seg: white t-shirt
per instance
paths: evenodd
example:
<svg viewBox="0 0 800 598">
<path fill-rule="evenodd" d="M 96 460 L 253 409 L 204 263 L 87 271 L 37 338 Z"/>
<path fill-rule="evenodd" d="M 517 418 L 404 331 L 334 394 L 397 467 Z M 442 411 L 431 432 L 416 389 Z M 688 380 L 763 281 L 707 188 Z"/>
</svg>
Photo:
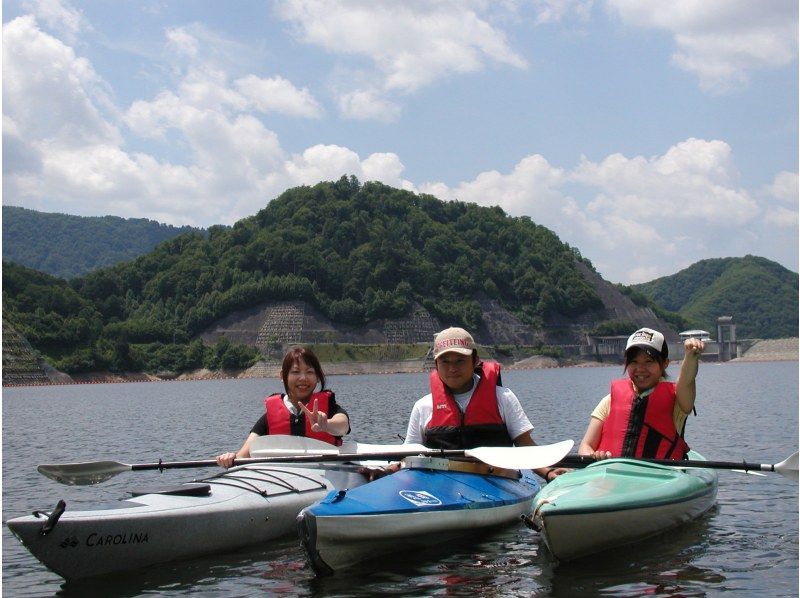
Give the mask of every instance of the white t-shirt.
<svg viewBox="0 0 800 598">
<path fill-rule="evenodd" d="M 517 397 L 510 389 L 500 386 L 496 386 L 496 394 L 499 411 L 512 441 L 522 434 L 533 430 L 533 426 L 526 415 Z M 432 394 L 427 394 L 416 402 L 412 410 L 408 425 L 404 442 L 406 444 L 423 444 L 423 433 L 432 416 L 433 408 Z M 480 379 L 478 375 L 473 375 L 473 388 L 466 393 L 454 395 L 454 399 L 463 414 Z"/>
</svg>

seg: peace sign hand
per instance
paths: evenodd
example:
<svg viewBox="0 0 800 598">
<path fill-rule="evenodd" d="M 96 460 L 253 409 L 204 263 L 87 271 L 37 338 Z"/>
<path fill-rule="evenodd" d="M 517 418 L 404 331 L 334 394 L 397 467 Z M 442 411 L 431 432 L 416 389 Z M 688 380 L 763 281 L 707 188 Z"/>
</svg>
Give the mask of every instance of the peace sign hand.
<svg viewBox="0 0 800 598">
<path fill-rule="evenodd" d="M 299 403 L 301 407 L 311 423 L 311 429 L 315 432 L 328 432 L 328 419 L 327 414 L 318 410 L 318 400 L 315 398 L 313 406 L 313 411 L 310 411 L 306 405 L 302 403 Z"/>
</svg>

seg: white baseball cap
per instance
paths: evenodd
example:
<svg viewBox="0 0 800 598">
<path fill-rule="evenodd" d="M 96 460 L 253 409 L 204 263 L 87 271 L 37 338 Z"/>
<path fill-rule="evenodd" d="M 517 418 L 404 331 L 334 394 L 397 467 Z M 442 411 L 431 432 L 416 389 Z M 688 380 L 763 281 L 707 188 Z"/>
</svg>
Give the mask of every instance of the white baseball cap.
<svg viewBox="0 0 800 598">
<path fill-rule="evenodd" d="M 655 358 L 659 357 L 665 361 L 668 357 L 668 346 L 663 334 L 655 330 L 648 328 L 641 328 L 632 334 L 628 339 L 625 351 L 627 355 L 629 349 L 634 348 L 640 348 Z"/>
<path fill-rule="evenodd" d="M 452 327 L 438 333 L 434 339 L 433 354 L 434 359 L 447 352 L 453 352 L 465 355 L 471 355 L 476 346 L 473 337 L 464 328 Z"/>
</svg>

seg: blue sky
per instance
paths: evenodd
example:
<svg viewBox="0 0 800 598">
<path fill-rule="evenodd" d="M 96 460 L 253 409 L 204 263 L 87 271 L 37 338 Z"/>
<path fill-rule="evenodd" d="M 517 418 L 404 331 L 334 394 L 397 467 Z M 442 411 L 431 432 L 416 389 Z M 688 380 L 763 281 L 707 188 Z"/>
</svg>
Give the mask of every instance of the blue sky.
<svg viewBox="0 0 800 598">
<path fill-rule="evenodd" d="M 308 0 L 219 2 L 215 0 L 81 2 L 3 0 L 3 203 L 49 212 L 148 218 L 176 225 L 230 224 L 257 211 L 286 189 L 351 175 L 438 197 L 500 206 L 511 216 L 527 215 L 582 252 L 608 281 L 634 284 L 674 273 L 704 258 L 761 255 L 798 271 L 798 9 L 796 0 L 602 0 L 456 1 Z"/>
</svg>

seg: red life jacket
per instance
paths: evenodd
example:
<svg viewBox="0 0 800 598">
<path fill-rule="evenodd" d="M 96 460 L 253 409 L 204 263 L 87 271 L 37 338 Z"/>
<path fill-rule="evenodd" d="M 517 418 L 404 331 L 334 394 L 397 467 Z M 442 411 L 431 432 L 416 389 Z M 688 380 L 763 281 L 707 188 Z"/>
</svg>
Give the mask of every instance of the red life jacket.
<svg viewBox="0 0 800 598">
<path fill-rule="evenodd" d="M 266 397 L 265 402 L 267 423 L 269 434 L 278 434 L 291 435 L 291 426 L 290 421 L 293 415 L 285 405 L 282 394 L 276 394 Z M 342 445 L 342 439 L 325 432 L 316 432 L 311 429 L 312 425 L 308 417 L 304 417 L 305 427 L 303 436 L 324 441 L 337 446 Z M 312 394 L 307 405 L 312 410 L 315 399 L 318 403 L 318 409 L 329 415 L 330 399 L 334 398 L 334 393 L 328 389 Z"/>
<path fill-rule="evenodd" d="M 432 416 L 424 431 L 423 440 L 424 445 L 431 448 L 454 449 L 466 449 L 481 446 L 510 446 L 514 445 L 500 414 L 495 391 L 500 379 L 500 364 L 496 362 L 482 362 L 476 370 L 480 379 L 463 414 L 450 391 L 441 380 L 436 370 L 431 372 L 430 380 L 433 408 Z"/>
<path fill-rule="evenodd" d="M 609 451 L 616 457 L 636 457 L 680 460 L 685 458 L 689 447 L 675 427 L 673 413 L 676 398 L 675 383 L 664 381 L 659 382 L 649 396 L 641 400 L 634 400 L 637 395 L 629 379 L 614 380 L 611 385 L 611 405 L 609 415 L 603 423 L 598 450 Z"/>
</svg>

